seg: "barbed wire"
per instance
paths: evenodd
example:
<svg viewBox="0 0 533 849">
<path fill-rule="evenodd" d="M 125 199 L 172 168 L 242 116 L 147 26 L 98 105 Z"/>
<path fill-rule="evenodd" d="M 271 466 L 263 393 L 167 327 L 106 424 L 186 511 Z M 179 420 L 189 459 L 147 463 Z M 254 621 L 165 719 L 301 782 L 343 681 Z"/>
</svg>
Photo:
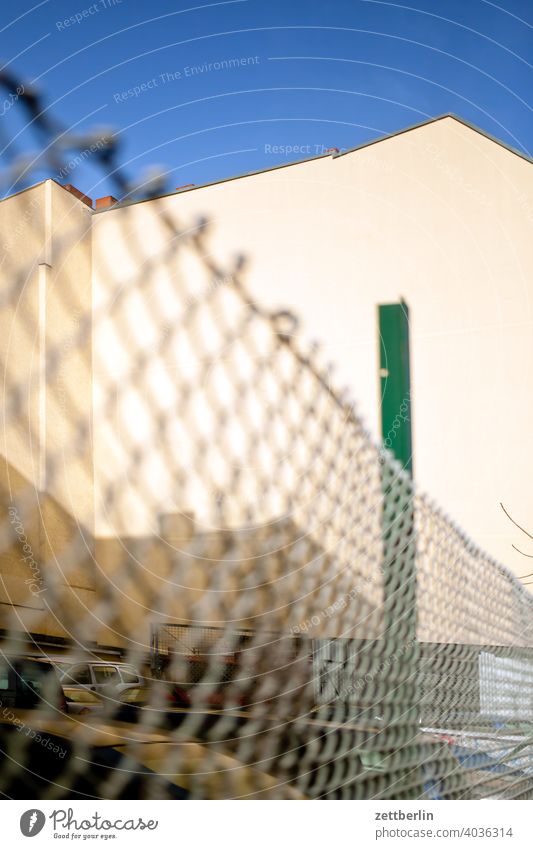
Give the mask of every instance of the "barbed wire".
<svg viewBox="0 0 533 849">
<path fill-rule="evenodd" d="M 4 90 L 6 98 L 4 108 L 7 112 L 12 106 L 17 105 L 24 116 L 26 133 L 32 135 L 36 148 L 24 153 L 16 151 L 13 139 L 8 139 L 0 154 L 3 160 L 8 163 L 0 174 L 0 186 L 9 193 L 29 185 L 36 171 L 43 171 L 49 176 L 58 179 L 68 177 L 73 156 L 80 155 L 85 158 L 89 151 L 94 165 L 101 170 L 116 192 L 121 200 L 156 197 L 168 190 L 168 181 L 163 169 L 152 166 L 140 180 L 131 180 L 121 161 L 122 147 L 120 133 L 110 128 L 96 128 L 79 132 L 57 119 L 37 86 L 32 83 L 25 82 L 5 67 L 0 72 L 0 88 Z"/>
</svg>

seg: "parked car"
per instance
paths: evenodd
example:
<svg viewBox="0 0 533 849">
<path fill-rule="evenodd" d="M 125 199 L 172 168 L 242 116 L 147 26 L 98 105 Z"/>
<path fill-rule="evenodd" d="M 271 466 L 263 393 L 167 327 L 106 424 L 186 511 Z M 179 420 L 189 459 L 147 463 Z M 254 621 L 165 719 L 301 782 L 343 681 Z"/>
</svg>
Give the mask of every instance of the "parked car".
<svg viewBox="0 0 533 849">
<path fill-rule="evenodd" d="M 20 711 L 3 714 L 0 710 L 0 774 L 3 778 L 2 790 L 5 797 L 18 800 L 41 799 L 81 800 L 94 799 L 96 794 L 113 793 L 104 798 L 125 799 L 187 799 L 194 795 L 195 776 L 204 771 L 208 762 L 218 798 L 231 798 L 232 793 L 246 794 L 247 798 L 273 798 L 302 799 L 302 794 L 289 784 L 236 759 L 232 754 L 207 748 L 194 740 L 175 741 L 169 734 L 107 721 L 96 718 L 85 726 L 83 738 L 78 749 L 78 724 L 75 717 L 48 718 L 36 711 Z M 23 764 L 32 764 L 32 769 L 20 767 L 13 769 L 13 763 L 21 763 L 21 741 L 23 745 Z M 232 780 L 216 781 L 217 775 L 230 776 Z M 20 738 L 19 731 L 21 725 L 29 731 Z M 117 784 L 117 774 L 122 778 Z"/>
<path fill-rule="evenodd" d="M 163 680 L 166 685 L 166 700 L 170 708 L 189 708 L 193 706 L 202 709 L 225 710 L 244 709 L 252 705 L 256 699 L 254 695 L 259 683 L 243 671 L 238 654 L 217 659 L 216 669 L 211 655 L 194 654 L 186 658 L 185 665 L 184 680 L 178 682 L 173 679 L 169 663 L 163 665 Z"/>
<path fill-rule="evenodd" d="M 0 703 L 3 708 L 13 708 L 28 709 L 47 704 L 61 711 L 66 710 L 66 701 L 57 672 L 53 664 L 45 658 L 38 658 L 27 656 L 13 656 L 0 653 Z"/>
<path fill-rule="evenodd" d="M 101 696 L 116 697 L 128 690 L 137 688 L 143 685 L 144 679 L 131 664 L 90 661 L 73 663 L 68 666 L 62 665 L 63 670 L 60 679 L 63 688 L 67 687 L 71 690 L 78 689 L 92 692 Z"/>
<path fill-rule="evenodd" d="M 196 728 L 196 733 L 200 739 L 203 733 L 220 721 L 221 710 L 228 710 L 228 705 L 215 698 L 195 701 L 193 709 L 188 691 L 178 685 L 165 681 L 155 680 L 138 688 L 133 688 L 123 693 L 112 703 L 110 714 L 115 721 L 146 724 L 151 727 L 161 730 L 177 728 L 194 709 L 199 721 L 200 715 L 204 718 Z M 250 719 L 245 709 L 232 707 L 231 712 L 233 722 L 239 726 Z"/>
</svg>

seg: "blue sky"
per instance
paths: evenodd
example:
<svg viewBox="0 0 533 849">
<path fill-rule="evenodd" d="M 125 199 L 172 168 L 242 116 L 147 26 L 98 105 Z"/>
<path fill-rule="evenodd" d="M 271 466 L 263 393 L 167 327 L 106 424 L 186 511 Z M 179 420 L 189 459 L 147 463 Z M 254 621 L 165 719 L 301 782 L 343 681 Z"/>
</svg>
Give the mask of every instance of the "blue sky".
<svg viewBox="0 0 533 849">
<path fill-rule="evenodd" d="M 190 183 L 197 184 L 310 156 L 329 147 L 349 148 L 446 112 L 455 113 L 524 152 L 531 153 L 533 142 L 531 103 L 533 51 L 533 7 L 530 0 L 467 0 L 411 0 L 412 6 L 369 0 L 341 0 L 334 4 L 312 0 L 239 0 L 220 2 L 155 0 L 151 3 L 128 0 L 46 0 L 37 4 L 24 0 L 2 9 L 2 62 L 25 82 L 34 82 L 57 119 L 79 131 L 105 126 L 121 134 L 121 159 L 134 179 L 152 164 L 162 166 L 168 173 L 168 188 Z M 41 142 L 25 124 L 17 103 L 2 116 L 2 164 L 16 152 L 35 149 Z M 108 193 L 112 187 L 88 161 L 72 169 L 69 180 L 92 196 Z M 29 183 L 46 176 L 46 168 L 32 174 Z"/>
</svg>

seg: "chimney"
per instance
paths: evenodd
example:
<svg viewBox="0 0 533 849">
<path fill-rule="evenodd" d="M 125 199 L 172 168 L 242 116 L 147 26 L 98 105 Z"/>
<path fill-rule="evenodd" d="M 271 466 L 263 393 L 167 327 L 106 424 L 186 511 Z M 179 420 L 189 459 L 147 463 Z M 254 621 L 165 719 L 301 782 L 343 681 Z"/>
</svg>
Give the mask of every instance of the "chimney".
<svg viewBox="0 0 533 849">
<path fill-rule="evenodd" d="M 80 191 L 74 186 L 71 184 L 65 184 L 63 187 L 81 201 L 91 208 L 93 203 L 92 198 L 91 198 Z"/>
<path fill-rule="evenodd" d="M 176 187 L 175 191 L 180 191 L 185 189 L 190 188 L 195 186 L 195 184 L 191 183 L 187 184 L 186 184 Z"/>
<path fill-rule="evenodd" d="M 96 199 L 95 204 L 95 209 L 97 210 L 107 208 L 112 206 L 118 203 L 118 201 L 115 197 L 111 196 L 105 196 Z"/>
</svg>

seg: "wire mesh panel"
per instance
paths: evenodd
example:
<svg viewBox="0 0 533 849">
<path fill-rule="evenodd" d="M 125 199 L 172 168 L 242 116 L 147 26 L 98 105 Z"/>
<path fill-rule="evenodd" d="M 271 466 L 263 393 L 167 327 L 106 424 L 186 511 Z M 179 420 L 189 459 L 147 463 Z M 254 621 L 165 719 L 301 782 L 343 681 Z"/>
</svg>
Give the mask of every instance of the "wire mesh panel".
<svg viewBox="0 0 533 849">
<path fill-rule="evenodd" d="M 181 220 L 176 197 L 169 195 L 94 211 L 76 194 L 50 179 L 1 202 L 3 250 L 1 282 L 3 433 L 0 613 L 3 638 L 0 674 L 1 794 L 20 797 L 280 798 L 529 798 L 533 795 L 532 718 L 532 598 L 509 572 L 475 547 L 440 510 L 419 493 L 391 456 L 374 444 L 351 403 L 339 395 L 319 357 L 301 341 L 291 313 L 270 313 L 248 297 L 246 266 L 221 264 L 209 249 L 217 224 Z M 119 168 L 111 139 L 101 166 L 112 165 L 120 195 L 132 196 L 132 187 Z M 45 123 L 59 171 L 65 155 L 60 129 Z M 7 162 L 10 187 L 33 165 Z M 25 104 L 41 121 L 42 106 L 29 99 Z"/>
</svg>

